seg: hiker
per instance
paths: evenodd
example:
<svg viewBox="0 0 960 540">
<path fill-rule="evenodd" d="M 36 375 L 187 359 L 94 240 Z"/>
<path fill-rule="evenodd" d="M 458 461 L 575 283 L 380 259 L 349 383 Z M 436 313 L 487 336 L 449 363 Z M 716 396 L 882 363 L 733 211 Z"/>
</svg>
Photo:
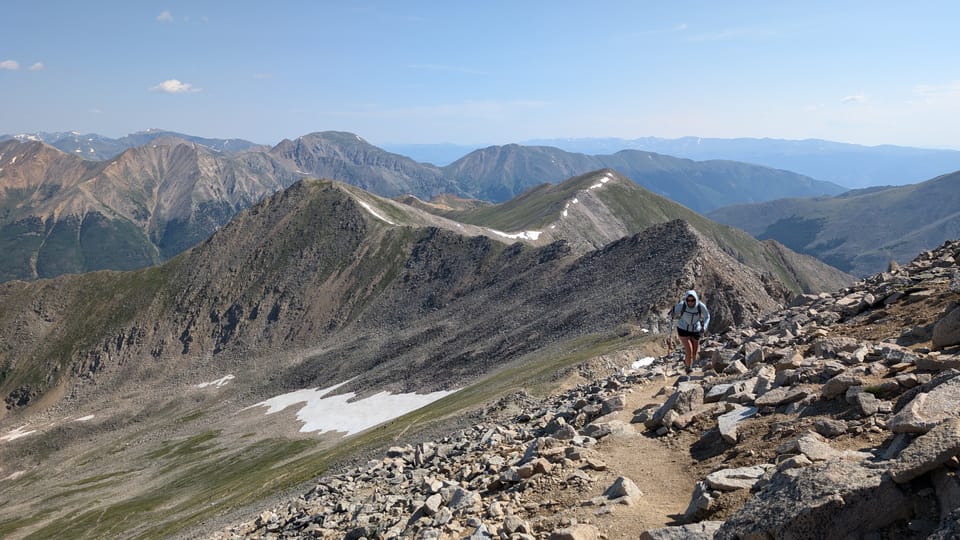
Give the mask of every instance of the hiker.
<svg viewBox="0 0 960 540">
<path fill-rule="evenodd" d="M 673 330 L 674 319 L 678 319 L 677 326 L 678 336 L 684 347 L 684 362 L 687 374 L 691 374 L 693 361 L 697 356 L 699 349 L 700 339 L 705 337 L 710 320 L 710 314 L 705 304 L 701 302 L 695 290 L 690 290 L 685 293 L 683 298 L 674 308 L 671 313 L 670 335 Z M 672 341 L 668 342 L 672 345 Z"/>
</svg>

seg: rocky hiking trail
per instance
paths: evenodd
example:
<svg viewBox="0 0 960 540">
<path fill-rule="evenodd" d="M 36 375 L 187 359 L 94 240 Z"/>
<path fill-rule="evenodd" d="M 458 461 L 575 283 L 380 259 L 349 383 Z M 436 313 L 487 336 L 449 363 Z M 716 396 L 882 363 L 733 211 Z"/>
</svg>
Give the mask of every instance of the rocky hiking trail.
<svg viewBox="0 0 960 540">
<path fill-rule="evenodd" d="M 253 520 L 215 533 L 213 538 L 351 538 L 482 539 L 751 538 L 956 538 L 960 532 L 960 319 L 960 242 L 949 242 L 902 267 L 897 266 L 836 293 L 800 296 L 787 308 L 744 326 L 729 329 L 702 350 L 700 365 L 691 376 L 682 376 L 676 353 L 660 356 L 649 366 L 632 369 L 632 360 L 651 351 L 633 351 L 589 361 L 553 396 L 540 400 L 519 392 L 486 406 L 476 424 L 439 440 L 392 447 L 383 458 L 317 480 L 316 486 L 299 498 L 263 512 Z"/>
</svg>

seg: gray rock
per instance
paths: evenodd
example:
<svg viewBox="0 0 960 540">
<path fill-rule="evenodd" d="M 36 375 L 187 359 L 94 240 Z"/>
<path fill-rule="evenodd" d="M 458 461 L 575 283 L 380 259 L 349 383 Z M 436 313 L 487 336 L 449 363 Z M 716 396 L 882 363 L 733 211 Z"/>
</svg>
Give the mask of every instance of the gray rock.
<svg viewBox="0 0 960 540">
<path fill-rule="evenodd" d="M 850 386 L 859 386 L 863 384 L 863 379 L 856 375 L 851 373 L 842 373 L 827 381 L 823 386 L 821 394 L 825 399 L 832 399 L 844 394 Z"/>
<path fill-rule="evenodd" d="M 794 439 L 788 440 L 777 448 L 777 454 L 803 454 L 812 461 L 826 461 L 838 459 L 842 459 L 858 461 L 870 458 L 872 455 L 864 452 L 848 451 L 839 451 L 830 446 L 828 442 L 820 435 L 814 432 L 808 432 Z"/>
<path fill-rule="evenodd" d="M 855 538 L 867 531 L 876 530 L 911 515 L 909 500 L 892 480 L 880 470 L 866 468 L 849 462 L 834 461 L 778 473 L 753 497 L 721 526 L 713 538 L 721 540 L 774 538 Z"/>
<path fill-rule="evenodd" d="M 703 521 L 701 522 L 678 526 L 671 526 L 648 530 L 643 532 L 640 536 L 640 540 L 708 540 L 713 538 L 715 533 L 719 529 L 723 522 L 721 521 Z"/>
<path fill-rule="evenodd" d="M 705 481 L 697 481 L 695 485 L 690 502 L 684 514 L 684 520 L 689 521 L 696 521 L 710 511 L 714 503 L 714 499 L 710 492 L 709 488 Z"/>
<path fill-rule="evenodd" d="M 898 483 L 904 483 L 938 467 L 954 456 L 960 454 L 960 418 L 952 418 L 938 425 L 925 434 L 918 437 L 906 448 L 901 452 L 896 461 L 890 468 L 891 477 Z"/>
<path fill-rule="evenodd" d="M 828 337 L 817 339 L 814 343 L 813 351 L 818 357 L 825 358 L 834 358 L 838 357 L 840 352 L 846 352 L 851 353 L 857 350 L 861 346 L 861 342 L 853 338 L 841 337 Z"/>
<path fill-rule="evenodd" d="M 509 534 L 519 533 L 528 534 L 532 533 L 532 528 L 528 522 L 512 514 L 505 517 L 503 523 L 503 529 Z"/>
<path fill-rule="evenodd" d="M 859 392 L 854 397 L 854 404 L 862 416 L 871 416 L 877 413 L 880 407 L 880 401 L 872 393 L 866 392 Z"/>
<path fill-rule="evenodd" d="M 934 352 L 934 354 L 922 356 L 917 359 L 916 366 L 918 370 L 927 371 L 933 371 L 937 372 L 952 369 L 960 369 L 960 354 L 952 354 L 942 355 Z"/>
<path fill-rule="evenodd" d="M 707 475 L 705 481 L 710 488 L 720 491 L 732 491 L 752 488 L 768 470 L 768 466 L 760 465 L 755 466 L 745 467 L 730 469 L 725 469 L 713 472 Z"/>
<path fill-rule="evenodd" d="M 933 348 L 937 350 L 954 345 L 960 344 L 960 307 L 956 307 L 934 325 L 932 339 Z"/>
<path fill-rule="evenodd" d="M 442 504 L 442 496 L 438 493 L 432 495 L 428 497 L 422 507 L 423 513 L 428 516 L 433 516 L 437 513 L 440 508 Z"/>
<path fill-rule="evenodd" d="M 730 383 L 720 383 L 722 384 L 717 384 L 710 388 L 704 397 L 704 403 L 714 403 L 722 400 L 722 398 L 734 392 L 734 384 Z"/>
<path fill-rule="evenodd" d="M 601 405 L 601 414 L 606 415 L 618 411 L 623 410 L 625 406 L 625 399 L 623 395 L 617 395 L 603 401 Z"/>
<path fill-rule="evenodd" d="M 828 438 L 833 438 L 845 434 L 847 431 L 848 427 L 846 422 L 825 417 L 815 419 L 814 424 L 814 428 L 816 432 Z"/>
<path fill-rule="evenodd" d="M 960 377 L 954 377 L 929 391 L 919 393 L 887 422 L 887 428 L 896 433 L 925 433 L 946 419 L 960 416 L 960 409 L 956 406 L 960 401 Z"/>
<path fill-rule="evenodd" d="M 960 480 L 957 476 L 955 471 L 948 471 L 942 467 L 937 469 L 931 474 L 931 478 L 939 505 L 940 511 L 940 519 L 946 518 L 952 510 L 960 508 Z"/>
<path fill-rule="evenodd" d="M 463 512 L 470 511 L 479 506 L 481 502 L 481 496 L 475 492 L 461 488 L 456 488 L 447 505 L 448 508 L 455 512 Z"/>
<path fill-rule="evenodd" d="M 643 494 L 634 482 L 630 479 L 621 475 L 614 482 L 603 494 L 609 499 L 615 500 L 626 497 L 626 498 L 631 499 L 641 497 Z"/>
<path fill-rule="evenodd" d="M 677 389 L 657 411 L 652 418 L 655 425 L 669 425 L 666 418 L 668 412 L 673 411 L 680 415 L 692 411 L 703 403 L 704 392 L 701 384 L 690 382 L 681 382 Z"/>
<path fill-rule="evenodd" d="M 599 540 L 600 534 L 595 526 L 587 524 L 577 524 L 570 527 L 556 530 L 550 533 L 549 540 Z"/>
<path fill-rule="evenodd" d="M 718 428 L 724 441 L 731 444 L 735 444 L 738 440 L 737 429 L 738 425 L 745 420 L 756 415 L 759 410 L 755 407 L 750 407 L 736 406 L 733 410 L 718 417 Z"/>
<path fill-rule="evenodd" d="M 802 400 L 809 395 L 809 391 L 805 388 L 793 387 L 777 388 L 766 393 L 756 399 L 755 404 L 759 407 L 768 406 L 775 407 L 791 403 Z"/>
</svg>

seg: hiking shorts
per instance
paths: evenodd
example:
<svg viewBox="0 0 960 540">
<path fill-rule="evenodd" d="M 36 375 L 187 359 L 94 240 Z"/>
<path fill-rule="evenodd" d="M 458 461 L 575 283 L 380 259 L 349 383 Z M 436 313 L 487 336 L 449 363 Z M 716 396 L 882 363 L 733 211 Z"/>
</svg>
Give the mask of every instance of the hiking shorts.
<svg viewBox="0 0 960 540">
<path fill-rule="evenodd" d="M 677 327 L 678 336 L 691 338 L 699 341 L 701 337 L 701 332 L 693 332 L 678 328 Z"/>
</svg>

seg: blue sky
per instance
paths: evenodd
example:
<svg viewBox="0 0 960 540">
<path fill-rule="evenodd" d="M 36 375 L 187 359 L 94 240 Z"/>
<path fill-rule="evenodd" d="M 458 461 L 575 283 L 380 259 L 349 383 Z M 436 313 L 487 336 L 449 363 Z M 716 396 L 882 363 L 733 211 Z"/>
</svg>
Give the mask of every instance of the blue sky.
<svg viewBox="0 0 960 540">
<path fill-rule="evenodd" d="M 63 1 L 6 2 L 0 8 L 0 133 L 77 130 L 116 137 L 148 128 L 162 128 L 206 137 L 241 138 L 268 144 L 316 131 L 349 130 L 376 144 L 418 143 L 503 144 L 537 138 L 679 136 L 817 138 L 870 145 L 887 144 L 960 149 L 960 2 L 745 2 L 547 1 L 358 1 L 346 2 Z"/>
</svg>

